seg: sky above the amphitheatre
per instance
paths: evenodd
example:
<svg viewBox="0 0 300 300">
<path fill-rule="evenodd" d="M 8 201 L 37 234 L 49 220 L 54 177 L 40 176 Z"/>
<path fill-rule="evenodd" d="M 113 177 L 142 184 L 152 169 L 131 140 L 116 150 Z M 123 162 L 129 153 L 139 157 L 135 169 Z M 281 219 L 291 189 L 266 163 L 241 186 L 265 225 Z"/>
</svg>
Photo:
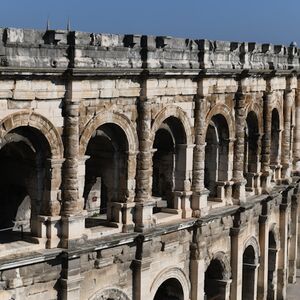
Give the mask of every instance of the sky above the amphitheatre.
<svg viewBox="0 0 300 300">
<path fill-rule="evenodd" d="M 10 27 L 42 29 L 46 28 L 47 18 L 49 18 L 51 29 L 66 29 L 68 17 L 71 23 L 71 29 L 80 31 L 128 34 L 166 35 L 186 38 L 237 41 L 254 41 L 262 43 L 287 44 L 294 40 L 300 46 L 300 0 L 180 0 L 1 0 L 0 27 Z"/>
</svg>

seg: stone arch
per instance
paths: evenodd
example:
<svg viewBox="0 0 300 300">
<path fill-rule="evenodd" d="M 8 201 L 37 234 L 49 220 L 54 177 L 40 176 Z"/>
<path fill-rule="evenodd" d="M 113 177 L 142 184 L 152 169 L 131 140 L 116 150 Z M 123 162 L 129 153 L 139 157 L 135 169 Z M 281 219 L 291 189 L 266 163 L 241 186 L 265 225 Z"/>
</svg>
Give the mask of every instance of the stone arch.
<svg viewBox="0 0 300 300">
<path fill-rule="evenodd" d="M 101 111 L 94 117 L 90 120 L 83 130 L 80 137 L 79 148 L 79 152 L 81 156 L 84 156 L 90 139 L 97 128 L 107 123 L 111 123 L 119 126 L 124 132 L 127 138 L 129 150 L 129 152 L 134 153 L 138 150 L 138 139 L 136 131 L 131 121 L 124 115 L 120 113 L 116 112 L 111 112 Z"/>
<path fill-rule="evenodd" d="M 167 118 L 172 117 L 179 119 L 185 131 L 187 144 L 193 144 L 193 133 L 192 126 L 187 115 L 185 111 L 179 107 L 174 105 L 169 105 L 160 111 L 156 116 L 152 124 L 151 132 L 151 136 L 152 144 L 154 143 L 155 134 L 161 125 Z"/>
<path fill-rule="evenodd" d="M 32 111 L 21 111 L 9 115 L 3 119 L 0 123 L 0 140 L 4 139 L 7 134 L 14 129 L 18 127 L 27 126 L 34 128 L 40 131 L 44 135 L 47 140 L 49 144 L 50 149 L 52 158 L 63 158 L 63 145 L 61 137 L 59 133 L 53 124 L 45 117 Z"/>
<path fill-rule="evenodd" d="M 183 292 L 183 298 L 184 300 L 188 300 L 189 298 L 190 284 L 188 280 L 186 275 L 182 269 L 177 267 L 170 267 L 172 268 L 165 269 L 160 272 L 156 277 L 152 283 L 150 287 L 150 292 L 151 298 L 149 299 L 154 299 L 154 297 L 156 293 L 159 288 L 166 280 L 171 279 L 176 279 L 181 285 Z"/>
<path fill-rule="evenodd" d="M 89 298 L 89 300 L 105 300 L 109 299 L 120 300 L 130 300 L 126 293 L 119 289 L 114 287 L 110 288 L 106 288 L 99 291 Z"/>
<path fill-rule="evenodd" d="M 273 234 L 275 239 L 277 251 L 278 250 L 280 249 L 280 238 L 279 229 L 276 223 L 271 223 L 273 224 L 270 224 L 269 228 L 269 232 L 273 232 L 271 233 Z"/>
<path fill-rule="evenodd" d="M 262 135 L 263 132 L 262 111 L 261 107 L 256 103 L 250 103 L 246 108 L 245 114 L 246 118 L 248 114 L 252 111 L 256 115 L 258 123 L 259 134 Z"/>
<path fill-rule="evenodd" d="M 210 260 L 206 262 L 206 271 L 208 267 L 211 262 L 211 261 L 215 260 L 219 261 L 223 269 L 223 271 L 222 275 L 225 280 L 226 278 L 226 280 L 231 278 L 231 267 L 230 262 L 228 258 L 224 252 L 223 251 L 219 251 L 215 253 Z"/>
<path fill-rule="evenodd" d="M 230 109 L 227 105 L 223 104 L 217 104 L 207 113 L 206 118 L 206 128 L 205 133 L 213 116 L 220 114 L 221 115 L 225 118 L 228 126 L 229 132 L 229 139 L 234 139 L 235 135 L 235 120 L 233 115 L 232 114 Z"/>
<path fill-rule="evenodd" d="M 271 107 L 271 111 L 273 111 L 275 109 L 277 110 L 279 117 L 279 130 L 283 130 L 284 126 L 283 121 L 284 123 L 283 116 L 283 103 L 282 99 L 276 99 L 272 105 Z"/>
<path fill-rule="evenodd" d="M 229 289 L 231 274 L 231 269 L 229 261 L 226 256 L 224 252 L 220 251 L 213 256 L 208 265 L 205 271 L 204 280 L 204 292 L 208 300 L 213 299 L 227 299 L 229 295 Z"/>
<path fill-rule="evenodd" d="M 259 258 L 260 254 L 260 249 L 259 244 L 256 238 L 254 237 L 250 237 L 244 244 L 243 252 L 250 246 L 252 246 L 254 250 L 255 258 L 255 263 L 258 263 Z"/>
</svg>

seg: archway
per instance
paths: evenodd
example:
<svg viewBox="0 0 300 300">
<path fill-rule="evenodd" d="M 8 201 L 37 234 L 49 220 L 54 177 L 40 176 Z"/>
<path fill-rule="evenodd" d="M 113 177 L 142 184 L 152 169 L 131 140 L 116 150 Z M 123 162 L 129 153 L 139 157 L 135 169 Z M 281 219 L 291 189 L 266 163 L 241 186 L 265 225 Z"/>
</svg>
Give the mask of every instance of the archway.
<svg viewBox="0 0 300 300">
<path fill-rule="evenodd" d="M 182 286 L 178 280 L 174 278 L 170 278 L 163 282 L 159 287 L 154 297 L 154 300 L 184 300 L 184 292 Z"/>
<path fill-rule="evenodd" d="M 0 218 L 1 240 L 5 242 L 20 238 L 19 235 L 14 233 L 18 231 L 35 233 L 35 224 L 37 221 L 37 215 L 47 208 L 50 197 L 50 193 L 49 189 L 51 177 L 47 169 L 47 159 L 51 158 L 51 151 L 47 140 L 43 134 L 38 130 L 29 126 L 21 126 L 13 129 L 5 135 L 1 143 L 0 158 L 1 169 L 0 170 L 0 193 L 1 205 Z"/>
<path fill-rule="evenodd" d="M 268 300 L 272 300 L 276 299 L 276 295 L 277 277 L 277 272 L 276 268 L 277 262 L 277 247 L 274 232 L 270 230 L 269 235 L 268 258 L 268 281 L 267 294 L 267 298 Z"/>
<path fill-rule="evenodd" d="M 115 287 L 111 288 L 107 288 L 103 290 L 99 291 L 91 297 L 90 296 L 89 300 L 128 300 L 130 299 L 126 294 L 125 292 L 117 288 L 113 288 Z"/>
<path fill-rule="evenodd" d="M 279 155 L 279 148 L 280 128 L 280 121 L 279 114 L 276 108 L 275 107 L 272 111 L 271 128 L 271 144 L 270 161 L 273 165 L 278 163 Z"/>
<path fill-rule="evenodd" d="M 252 245 L 248 245 L 244 251 L 243 256 L 243 265 L 242 286 L 242 299 L 245 300 L 252 300 L 256 299 L 257 294 L 256 296 L 257 268 L 257 263 L 256 254 L 254 249 Z"/>
<path fill-rule="evenodd" d="M 107 123 L 102 125 L 97 129 L 95 131 L 87 146 L 86 152 L 85 154 L 89 157 L 86 161 L 86 166 L 84 192 L 83 194 L 85 201 L 85 207 L 88 211 L 90 215 L 97 216 L 100 223 L 103 221 L 119 221 L 117 216 L 115 216 L 112 206 L 114 202 L 122 203 L 126 202 L 127 180 L 128 143 L 125 133 L 118 125 L 111 123 Z"/>
<path fill-rule="evenodd" d="M 161 205 L 170 208 L 174 208 L 174 191 L 180 191 L 184 190 L 184 181 L 186 177 L 186 134 L 183 126 L 180 120 L 175 117 L 167 117 L 161 124 L 155 134 L 153 146 L 155 152 L 153 156 L 153 170 L 152 193 L 153 197 L 157 198 L 163 204 Z M 156 212 L 160 211 L 159 206 L 153 211 Z"/>
<path fill-rule="evenodd" d="M 254 111 L 250 111 L 247 116 L 246 121 L 245 135 L 244 160 L 244 175 L 247 180 L 247 190 L 253 191 L 254 187 L 259 184 L 255 184 L 255 180 L 258 176 L 259 168 L 259 147 L 258 143 L 259 137 L 259 129 L 257 116 Z"/>
<path fill-rule="evenodd" d="M 228 180 L 228 166 L 229 144 L 229 131 L 226 119 L 223 115 L 217 114 L 212 117 L 208 126 L 206 134 L 205 161 L 205 173 L 204 182 L 205 186 L 210 192 L 209 197 L 214 198 L 219 197 L 218 188 L 218 184 Z"/>
<path fill-rule="evenodd" d="M 227 278 L 224 278 L 224 275 L 225 271 L 223 266 L 220 260 L 218 259 L 213 259 L 207 269 L 205 273 L 204 291 L 207 300 L 223 300 L 227 299 L 229 295 L 228 282 Z"/>
</svg>

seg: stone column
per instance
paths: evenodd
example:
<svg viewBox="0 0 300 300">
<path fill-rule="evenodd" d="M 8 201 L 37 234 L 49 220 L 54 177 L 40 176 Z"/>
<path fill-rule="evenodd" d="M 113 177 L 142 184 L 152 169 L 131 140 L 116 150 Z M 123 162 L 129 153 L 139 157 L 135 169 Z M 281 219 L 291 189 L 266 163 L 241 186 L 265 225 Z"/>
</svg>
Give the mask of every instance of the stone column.
<svg viewBox="0 0 300 300">
<path fill-rule="evenodd" d="M 70 258 L 66 256 L 63 262 L 63 266 L 61 274 L 61 278 L 59 280 L 60 286 L 59 297 L 57 298 L 64 300 L 80 300 L 80 284 L 81 280 L 80 271 L 80 256 L 75 258 Z"/>
<path fill-rule="evenodd" d="M 52 248 L 57 247 L 60 241 L 58 227 L 59 229 L 61 217 L 59 216 L 61 208 L 61 202 L 60 204 L 61 196 L 60 189 L 61 181 L 61 177 L 62 165 L 64 161 L 63 159 L 47 159 L 46 164 L 46 180 L 47 182 L 43 197 L 43 204 L 41 214 L 38 218 L 37 237 L 45 239 L 47 248 Z"/>
<path fill-rule="evenodd" d="M 267 192 L 270 189 L 271 185 L 272 170 L 270 168 L 270 162 L 271 140 L 271 132 L 272 118 L 272 114 L 271 107 L 273 99 L 273 95 L 272 92 L 269 92 L 265 94 L 263 101 L 263 125 L 264 131 L 262 139 L 262 181 L 261 179 L 262 187 L 263 191 Z"/>
<path fill-rule="evenodd" d="M 128 170 L 126 192 L 126 200 L 124 204 L 123 202 L 122 213 L 122 222 L 123 226 L 122 228 L 122 232 L 128 232 L 133 230 L 134 228 L 133 218 L 133 214 L 135 203 L 134 204 L 135 191 L 136 183 L 135 179 L 136 171 L 136 158 L 138 153 L 134 152 L 128 152 L 128 157 L 127 166 Z"/>
<path fill-rule="evenodd" d="M 233 198 L 235 203 L 237 204 L 245 202 L 246 198 L 245 193 L 245 189 L 246 181 L 243 175 L 244 169 L 244 158 L 245 136 L 245 127 L 246 123 L 245 110 L 245 95 L 240 92 L 236 94 L 235 105 L 236 139 L 234 145 L 234 149 L 233 172 L 233 182 L 234 180 L 233 189 Z"/>
<path fill-rule="evenodd" d="M 300 174 L 300 87 L 296 90 L 295 107 L 295 125 L 294 134 L 293 153 L 293 169 L 295 173 Z M 298 80 L 298 85 L 299 87 L 300 83 Z"/>
<path fill-rule="evenodd" d="M 278 274 L 277 291 L 277 295 L 278 299 L 286 299 L 287 276 L 287 268 L 288 242 L 287 238 L 288 234 L 288 205 L 287 203 L 284 203 L 280 204 L 280 249 L 278 255 Z"/>
<path fill-rule="evenodd" d="M 150 292 L 150 286 L 153 280 L 152 276 L 151 278 L 150 268 L 152 260 L 151 257 L 151 245 L 152 241 L 144 242 L 144 236 L 138 236 L 135 241 L 136 241 L 136 256 L 132 263 L 133 277 L 133 299 L 138 300 L 145 300 L 152 299 Z"/>
<path fill-rule="evenodd" d="M 136 192 L 136 203 L 135 226 L 137 231 L 142 231 L 151 227 L 153 223 L 152 218 L 153 203 L 150 201 L 151 197 L 152 169 L 152 161 L 151 128 L 151 103 L 149 99 L 142 96 L 139 101 L 139 109 L 138 111 L 139 115 L 138 126 L 139 148 L 139 152 L 137 162 L 137 169 Z"/>
<path fill-rule="evenodd" d="M 205 172 L 204 174 L 205 162 L 205 140 L 206 136 L 205 111 L 205 97 L 195 96 L 195 103 L 194 118 L 195 122 L 194 126 L 195 132 L 195 145 L 193 155 L 193 169 L 192 188 L 193 194 L 192 199 L 192 203 L 191 207 L 195 216 L 205 215 L 207 212 L 207 199 L 209 192 L 204 185 L 204 180 Z"/>
<path fill-rule="evenodd" d="M 191 291 L 191 299 L 196 300 L 206 300 L 204 287 L 205 281 L 205 272 L 206 268 L 205 263 L 205 259 L 204 255 L 208 252 L 205 249 L 205 245 L 206 244 L 202 245 L 199 239 L 201 235 L 199 226 L 194 232 L 194 237 L 192 237 L 197 241 L 191 244 L 191 254 L 190 269 Z"/>
<path fill-rule="evenodd" d="M 258 276 L 257 299 L 260 300 L 265 300 L 267 295 L 268 281 L 268 262 L 269 240 L 269 227 L 268 220 L 267 211 L 263 211 L 263 213 L 259 218 L 259 233 L 260 255 L 260 265 L 258 271 Z M 267 203 L 263 205 L 267 206 Z"/>
<path fill-rule="evenodd" d="M 297 268 L 296 264 L 297 262 L 297 258 L 298 232 L 298 216 L 299 218 L 298 210 L 299 204 L 297 195 L 298 191 L 296 191 L 296 194 L 292 195 L 291 208 L 291 223 L 290 221 L 291 238 L 289 248 L 289 273 L 288 282 L 291 283 L 295 283 L 296 281 L 296 276 Z"/>
<path fill-rule="evenodd" d="M 193 144 L 189 145 L 185 144 L 177 144 L 176 149 L 175 178 L 174 204 L 174 209 L 179 213 L 180 213 L 182 218 L 189 218 L 192 216 L 191 205 L 190 199 L 192 194 L 191 189 L 191 181 L 193 151 L 194 146 Z"/>
<path fill-rule="evenodd" d="M 291 111 L 294 100 L 294 94 L 292 90 L 288 90 L 285 95 L 284 108 L 284 129 L 283 133 L 282 150 L 282 179 L 287 180 L 290 182 L 291 168 L 292 162 L 290 161 L 290 157 L 291 135 Z"/>
<path fill-rule="evenodd" d="M 83 199 L 79 192 L 78 167 L 79 165 L 79 103 L 80 101 L 78 95 L 80 93 L 81 89 L 80 83 L 74 82 L 69 82 L 68 85 L 67 95 L 64 104 L 64 132 L 65 154 L 65 160 L 63 168 L 63 189 L 62 187 L 63 197 L 62 224 L 63 228 L 62 232 L 63 242 L 63 246 L 67 246 L 70 239 L 76 239 L 82 236 L 84 229 Z"/>
<path fill-rule="evenodd" d="M 239 227 L 233 227 L 230 232 L 231 238 L 231 263 L 232 281 L 230 295 L 230 299 L 233 300 L 240 300 L 242 296 L 242 288 L 243 266 L 243 246 L 242 233 L 243 229 Z"/>
</svg>

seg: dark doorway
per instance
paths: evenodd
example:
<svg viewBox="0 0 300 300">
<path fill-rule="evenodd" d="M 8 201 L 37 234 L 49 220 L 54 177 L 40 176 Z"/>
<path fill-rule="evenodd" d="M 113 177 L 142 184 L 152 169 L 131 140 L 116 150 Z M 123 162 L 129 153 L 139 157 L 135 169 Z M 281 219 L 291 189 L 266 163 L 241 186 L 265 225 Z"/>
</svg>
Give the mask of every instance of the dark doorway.
<svg viewBox="0 0 300 300">
<path fill-rule="evenodd" d="M 155 295 L 154 300 L 184 300 L 184 296 L 182 287 L 180 283 L 177 279 L 172 278 L 167 280 L 158 288 L 158 289 Z"/>
</svg>

